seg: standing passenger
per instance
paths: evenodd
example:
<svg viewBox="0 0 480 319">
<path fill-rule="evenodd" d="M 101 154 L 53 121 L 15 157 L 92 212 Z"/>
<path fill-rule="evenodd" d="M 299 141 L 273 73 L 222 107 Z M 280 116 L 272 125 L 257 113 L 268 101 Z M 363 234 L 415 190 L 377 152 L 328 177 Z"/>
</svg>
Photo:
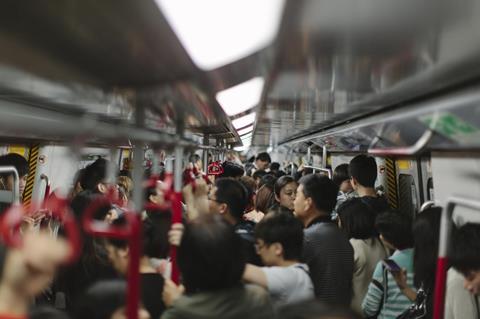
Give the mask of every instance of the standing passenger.
<svg viewBox="0 0 480 319">
<path fill-rule="evenodd" d="M 244 212 L 248 202 L 247 191 L 243 185 L 237 180 L 229 178 L 221 178 L 216 180 L 214 187 L 212 188 L 208 197 L 209 203 L 209 212 L 216 213 L 222 215 L 227 222 L 233 226 L 234 226 L 235 232 L 242 240 L 244 248 L 243 250 L 246 255 L 247 261 L 258 265 L 260 262 L 259 258 L 255 252 L 254 246 L 255 242 L 253 230 L 254 224 L 243 219 Z"/>
<path fill-rule="evenodd" d="M 333 173 L 333 177 L 332 179 L 335 184 L 339 187 L 339 192 L 337 198 L 337 202 L 336 206 L 335 211 L 337 210 L 339 206 L 349 199 L 353 197 L 355 193 L 351 184 L 350 180 L 349 169 L 348 171 L 349 164 L 341 164 L 336 167 Z"/>
<path fill-rule="evenodd" d="M 161 318 L 166 319 L 198 319 L 215 318 L 230 319 L 245 318 L 254 319 L 273 318 L 273 311 L 268 294 L 265 290 L 257 286 L 243 285 L 241 281 L 245 266 L 244 255 L 238 252 L 242 249 L 242 241 L 234 232 L 234 228 L 224 220 L 214 215 L 203 215 L 187 224 L 178 251 L 178 262 L 182 277 L 184 286 L 178 287 L 172 282 L 167 280 L 163 294 L 164 303 L 169 307 Z"/>
<path fill-rule="evenodd" d="M 308 266 L 299 262 L 301 256 L 303 241 L 303 227 L 300 221 L 290 213 L 281 212 L 282 208 L 277 211 L 269 212 L 268 216 L 258 223 L 255 230 L 256 244 L 257 253 L 261 256 L 263 264 L 268 267 L 258 267 L 253 265 L 247 264 L 243 277 L 246 282 L 257 284 L 265 288 L 269 291 L 273 303 L 277 308 L 284 305 L 312 299 L 314 298 L 313 285 L 310 278 Z"/>
<path fill-rule="evenodd" d="M 445 319 L 480 318 L 480 235 L 480 225 L 468 223 L 454 230 L 453 235 L 453 243 L 451 251 L 450 262 L 452 267 L 448 272 L 446 299 Z"/>
<path fill-rule="evenodd" d="M 368 292 L 363 301 L 362 306 L 364 314 L 368 317 L 378 315 L 378 318 L 387 319 L 395 319 L 411 305 L 411 301 L 406 297 L 396 283 L 390 271 L 379 262 L 376 267 L 373 275 L 373 279 L 368 288 Z M 407 272 L 407 286 L 413 289 L 413 240 L 411 223 L 409 218 L 396 212 L 387 212 L 376 217 L 376 228 L 380 234 L 380 238 L 386 247 L 395 250 L 394 254 L 390 258 L 402 269 Z"/>
<path fill-rule="evenodd" d="M 349 242 L 347 237 L 331 220 L 330 214 L 335 206 L 338 188 L 328 177 L 311 174 L 300 179 L 294 204 L 294 213 L 304 226 L 304 244 L 303 259 L 309 266 L 316 296 L 322 301 L 331 304 L 338 304 L 349 306 L 351 302 L 352 292 L 353 260 L 353 249 Z"/>
<path fill-rule="evenodd" d="M 362 315 L 362 302 L 366 294 L 377 263 L 388 256 L 387 250 L 376 235 L 375 226 L 375 216 L 368 206 L 358 198 L 352 198 L 341 205 L 337 210 L 339 227 L 345 231 L 349 239 L 354 251 L 353 296 L 352 305 L 352 309 Z"/>
<path fill-rule="evenodd" d="M 377 176 L 377 166 L 374 158 L 366 155 L 358 155 L 351 160 L 349 166 L 349 174 L 351 177 L 351 183 L 354 190 L 363 201 L 368 204 L 376 215 L 380 214 L 388 210 L 389 206 L 385 198 L 378 196 L 375 190 L 375 183 Z"/>
<path fill-rule="evenodd" d="M 247 175 L 250 176 L 256 171 L 261 170 L 266 171 L 269 167 L 271 160 L 270 156 L 267 152 L 263 152 L 258 154 L 255 158 L 254 166 L 247 172 Z"/>
<path fill-rule="evenodd" d="M 10 153 L 0 157 L 0 166 L 13 166 L 17 171 L 19 179 L 19 196 L 21 200 L 23 197 L 23 193 L 25 188 L 27 177 L 29 172 L 29 168 L 27 160 L 22 156 L 18 154 L 14 153 Z M 14 175 L 10 173 L 2 173 L 0 176 L 0 188 L 6 190 L 13 191 L 14 187 Z"/>
<path fill-rule="evenodd" d="M 293 212 L 294 208 L 294 202 L 298 185 L 295 181 L 292 176 L 282 176 L 275 182 L 274 186 L 275 198 L 279 205 L 288 209 Z"/>
</svg>

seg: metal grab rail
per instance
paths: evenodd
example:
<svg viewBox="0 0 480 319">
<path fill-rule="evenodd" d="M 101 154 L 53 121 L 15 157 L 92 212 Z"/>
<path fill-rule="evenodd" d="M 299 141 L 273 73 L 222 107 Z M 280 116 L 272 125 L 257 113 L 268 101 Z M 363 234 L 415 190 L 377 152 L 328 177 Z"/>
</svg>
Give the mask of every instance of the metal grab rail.
<svg viewBox="0 0 480 319">
<path fill-rule="evenodd" d="M 331 170 L 326 168 L 313 166 L 309 165 L 305 165 L 302 167 L 307 168 L 309 168 L 314 170 L 314 173 L 317 169 L 318 171 L 327 172 L 329 178 L 332 179 L 332 174 Z"/>
<path fill-rule="evenodd" d="M 70 210 L 69 200 L 55 196 L 51 196 L 42 206 L 44 210 L 49 212 L 52 217 L 56 217 L 60 219 L 65 228 L 69 245 L 71 250 L 70 255 L 65 262 L 66 264 L 75 262 L 80 257 L 81 249 L 81 245 L 80 232 L 74 217 Z M 0 233 L 5 243 L 12 247 L 19 247 L 24 243 L 19 231 L 25 215 L 31 212 L 26 206 L 15 204 L 6 210 L 0 225 Z"/>
<path fill-rule="evenodd" d="M 460 206 L 476 210 L 480 210 L 480 201 L 477 200 L 453 196 L 447 199 L 446 207 L 442 212 L 440 230 L 439 245 L 436 274 L 434 298 L 434 306 L 433 319 L 443 319 L 444 314 L 446 286 L 448 263 L 448 250 L 453 220 L 452 219 L 453 212 L 456 206 Z"/>
<path fill-rule="evenodd" d="M 401 155 L 405 156 L 414 155 L 424 149 L 427 145 L 433 136 L 435 131 L 428 129 L 418 140 L 414 145 L 405 147 L 394 147 L 382 149 L 378 149 L 373 147 L 382 139 L 377 136 L 372 142 L 367 152 L 372 155 Z"/>
<path fill-rule="evenodd" d="M 125 211 L 125 217 L 127 221 L 127 225 L 123 226 L 113 226 L 103 222 L 94 219 L 94 215 L 102 206 L 112 204 L 112 201 L 106 197 L 102 197 L 93 201 L 84 212 L 82 223 L 85 231 L 93 236 L 97 236 L 124 239 L 128 240 L 129 254 L 129 259 L 127 279 L 127 317 L 131 319 L 138 319 L 138 312 L 140 293 L 140 274 L 139 270 L 141 253 L 141 225 L 140 214 L 130 211 Z"/>
<path fill-rule="evenodd" d="M 43 174 L 41 174 L 40 177 L 40 179 L 45 181 L 46 185 L 45 186 L 44 201 L 45 199 L 46 201 L 50 194 L 50 190 L 51 186 L 50 181 L 47 175 Z"/>
<path fill-rule="evenodd" d="M 18 204 L 20 203 L 19 184 L 19 177 L 18 172 L 14 166 L 2 166 L 4 167 L 0 167 L 0 173 L 13 173 L 14 181 L 13 190 L 13 202 L 14 204 Z"/>
</svg>

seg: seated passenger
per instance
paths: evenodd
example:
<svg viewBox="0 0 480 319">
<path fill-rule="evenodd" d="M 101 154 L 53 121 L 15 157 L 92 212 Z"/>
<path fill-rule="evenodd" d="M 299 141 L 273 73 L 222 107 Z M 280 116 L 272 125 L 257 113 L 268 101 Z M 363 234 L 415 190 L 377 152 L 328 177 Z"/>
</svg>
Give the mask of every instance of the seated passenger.
<svg viewBox="0 0 480 319">
<path fill-rule="evenodd" d="M 300 179 L 294 204 L 294 213 L 304 226 L 304 237 L 303 256 L 302 260 L 308 264 L 315 291 L 315 295 L 320 301 L 330 304 L 338 304 L 349 306 L 351 302 L 352 292 L 353 260 L 353 249 L 346 235 L 331 220 L 330 214 L 335 206 L 338 188 L 328 177 L 311 174 Z"/>
<path fill-rule="evenodd" d="M 336 206 L 335 211 L 337 210 L 339 206 L 349 199 L 356 196 L 352 186 L 350 182 L 350 176 L 348 168 L 350 164 L 341 164 L 336 167 L 333 173 L 333 177 L 332 179 L 335 184 L 339 187 L 339 192 L 337 198 L 337 202 Z"/>
<path fill-rule="evenodd" d="M 380 261 L 376 267 L 374 272 L 372 281 L 369 286 L 367 294 L 364 299 L 362 305 L 364 314 L 369 317 L 378 315 L 378 318 L 395 318 L 407 309 L 411 305 L 411 301 L 404 295 L 390 272 Z M 395 250 L 394 254 L 390 258 L 402 269 L 407 273 L 407 286 L 413 289 L 413 245 L 411 221 L 408 217 L 393 211 L 390 211 L 377 216 L 376 221 L 376 229 L 380 234 L 380 238 L 386 247 Z"/>
<path fill-rule="evenodd" d="M 378 262 L 388 257 L 387 250 L 376 235 L 375 226 L 375 216 L 368 206 L 358 198 L 352 198 L 341 205 L 337 210 L 338 216 L 338 225 L 347 235 L 353 248 L 354 254 L 353 291 L 352 309 L 359 314 L 362 314 L 362 302 L 366 294 L 376 266 Z"/>
<path fill-rule="evenodd" d="M 169 252 L 168 235 L 168 230 L 170 226 L 170 214 L 162 212 L 158 212 L 155 216 L 154 212 L 142 222 L 142 251 L 143 255 L 140 260 L 140 277 L 141 299 L 146 309 L 150 314 L 152 318 L 159 318 L 165 309 L 165 305 L 161 301 L 158 294 L 163 290 L 164 282 L 163 278 L 150 263 L 150 258 L 166 258 Z M 109 238 L 105 240 L 109 259 L 114 267 L 121 275 L 126 276 L 128 271 L 129 257 L 129 249 L 127 240 Z M 117 225 L 125 225 L 125 219 L 118 219 L 112 224 Z"/>
<path fill-rule="evenodd" d="M 122 280 L 112 280 L 108 281 L 100 281 L 91 286 L 86 292 L 82 299 L 82 301 L 76 310 L 74 318 L 79 319 L 127 319 L 126 312 L 126 298 L 127 284 Z M 138 310 L 138 319 L 153 319 L 141 305 Z"/>
<path fill-rule="evenodd" d="M 388 203 L 384 197 L 378 196 L 375 190 L 375 183 L 377 176 L 377 166 L 374 158 L 366 155 L 358 155 L 351 160 L 349 166 L 349 174 L 351 178 L 351 184 L 353 189 L 364 202 L 368 204 L 376 215 L 383 213 L 389 209 Z"/>
<path fill-rule="evenodd" d="M 313 285 L 310 278 L 308 265 L 300 263 L 301 254 L 303 243 L 303 227 L 300 221 L 296 219 L 293 215 L 289 213 L 281 212 L 279 207 L 278 211 L 271 211 L 262 221 L 257 224 L 255 231 L 255 237 L 257 241 L 256 247 L 257 251 L 266 267 L 260 267 L 249 264 L 247 264 L 243 277 L 244 281 L 262 286 L 269 291 L 273 303 L 276 308 L 284 305 L 298 302 L 314 298 Z"/>
<path fill-rule="evenodd" d="M 178 263 L 185 288 L 178 287 L 172 282 L 167 280 L 163 293 L 164 301 L 168 308 L 163 314 L 162 319 L 188 319 L 221 318 L 225 319 L 244 318 L 273 318 L 273 311 L 267 291 L 258 286 L 244 286 L 241 281 L 245 266 L 245 260 L 243 254 L 238 253 L 242 248 L 242 241 L 234 232 L 234 228 L 216 215 L 204 215 L 186 224 L 184 233 L 178 251 Z"/>
<path fill-rule="evenodd" d="M 448 272 L 448 276 L 446 298 L 445 319 L 478 318 L 480 314 L 480 225 L 468 223 L 460 227 L 454 228 L 452 248 L 450 251 L 450 263 L 452 267 Z"/>
<path fill-rule="evenodd" d="M 235 232 L 242 239 L 243 247 L 244 245 L 243 251 L 246 256 L 248 262 L 259 265 L 260 261 L 259 258 L 255 252 L 254 246 L 255 242 L 253 231 L 254 224 L 243 219 L 244 212 L 248 202 L 247 193 L 246 188 L 238 181 L 230 178 L 216 179 L 215 185 L 211 190 L 208 198 L 209 200 L 209 212 L 221 214 L 227 222 L 234 226 Z"/>
<path fill-rule="evenodd" d="M 285 207 L 293 212 L 295 206 L 293 205 L 295 198 L 298 185 L 295 181 L 292 176 L 282 176 L 275 182 L 274 187 L 275 199 L 278 203 L 278 205 Z"/>
</svg>

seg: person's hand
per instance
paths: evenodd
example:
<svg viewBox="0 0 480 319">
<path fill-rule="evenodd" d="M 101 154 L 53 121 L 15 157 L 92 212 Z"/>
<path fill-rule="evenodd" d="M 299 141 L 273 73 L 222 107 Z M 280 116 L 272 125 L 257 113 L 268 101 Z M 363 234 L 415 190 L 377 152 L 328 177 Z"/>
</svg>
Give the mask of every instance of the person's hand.
<svg viewBox="0 0 480 319">
<path fill-rule="evenodd" d="M 196 219 L 199 215 L 208 213 L 209 209 L 208 198 L 207 194 L 209 189 L 206 181 L 202 178 L 198 179 L 195 179 L 195 187 L 192 187 L 191 183 L 187 184 L 183 189 L 183 195 L 184 201 L 187 207 L 187 214 L 190 219 Z"/>
<path fill-rule="evenodd" d="M 257 223 L 261 221 L 265 215 L 264 213 L 254 210 L 253 210 L 245 214 L 244 215 L 244 219 L 248 221 L 253 221 L 251 222 Z"/>
<path fill-rule="evenodd" d="M 66 260 L 70 253 L 70 247 L 66 241 L 62 239 L 54 239 L 46 232 L 37 233 L 29 232 L 23 236 L 23 243 L 21 248 L 9 248 L 8 257 L 6 261 L 2 282 L 14 291 L 28 297 L 33 297 L 39 293 L 48 286 L 53 279 L 56 269 L 62 262 Z"/>
<path fill-rule="evenodd" d="M 167 307 L 171 307 L 177 299 L 178 300 L 184 293 L 185 289 L 183 285 L 177 286 L 174 282 L 169 279 L 166 279 L 164 285 L 162 296 L 163 301 L 166 306 Z"/>
<path fill-rule="evenodd" d="M 176 223 L 172 225 L 171 229 L 168 233 L 168 235 L 169 243 L 174 246 L 180 246 L 180 245 L 184 230 L 184 228 L 183 224 L 180 223 Z"/>
<path fill-rule="evenodd" d="M 47 214 L 47 210 L 39 210 L 32 213 L 33 214 L 26 215 L 23 217 L 21 226 L 21 230 L 23 233 L 34 230 L 41 222 L 43 218 L 45 218 Z"/>
<path fill-rule="evenodd" d="M 407 272 L 405 268 L 402 268 L 401 271 L 393 272 L 391 272 L 392 275 L 400 290 L 403 290 L 407 288 L 408 287 L 407 280 Z"/>
</svg>

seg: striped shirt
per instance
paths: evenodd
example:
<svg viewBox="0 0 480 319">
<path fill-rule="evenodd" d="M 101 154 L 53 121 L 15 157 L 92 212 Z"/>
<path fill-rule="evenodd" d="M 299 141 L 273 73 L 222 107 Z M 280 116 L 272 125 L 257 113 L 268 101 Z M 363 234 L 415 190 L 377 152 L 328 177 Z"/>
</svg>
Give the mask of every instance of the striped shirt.
<svg viewBox="0 0 480 319">
<path fill-rule="evenodd" d="M 303 261 L 309 265 L 311 278 L 313 283 L 315 296 L 320 300 L 329 304 L 334 304 L 349 305 L 351 301 L 352 295 L 353 260 L 353 249 L 346 236 L 334 223 L 330 221 L 330 216 L 322 216 L 313 221 L 304 231 Z"/>
<path fill-rule="evenodd" d="M 401 291 L 390 272 L 384 269 L 381 262 L 379 262 L 376 267 L 372 279 L 378 281 L 385 289 L 384 278 L 384 270 L 387 275 L 387 294 L 385 302 L 378 317 L 380 319 L 394 319 L 407 309 L 412 303 Z M 364 314 L 368 317 L 374 316 L 383 302 L 385 292 L 373 283 L 370 283 L 367 294 L 363 300 L 362 307 Z M 408 286 L 415 290 L 413 283 L 413 249 L 407 249 L 403 250 L 397 250 L 390 258 L 398 264 L 401 268 L 405 268 L 407 271 L 407 282 Z"/>
</svg>

